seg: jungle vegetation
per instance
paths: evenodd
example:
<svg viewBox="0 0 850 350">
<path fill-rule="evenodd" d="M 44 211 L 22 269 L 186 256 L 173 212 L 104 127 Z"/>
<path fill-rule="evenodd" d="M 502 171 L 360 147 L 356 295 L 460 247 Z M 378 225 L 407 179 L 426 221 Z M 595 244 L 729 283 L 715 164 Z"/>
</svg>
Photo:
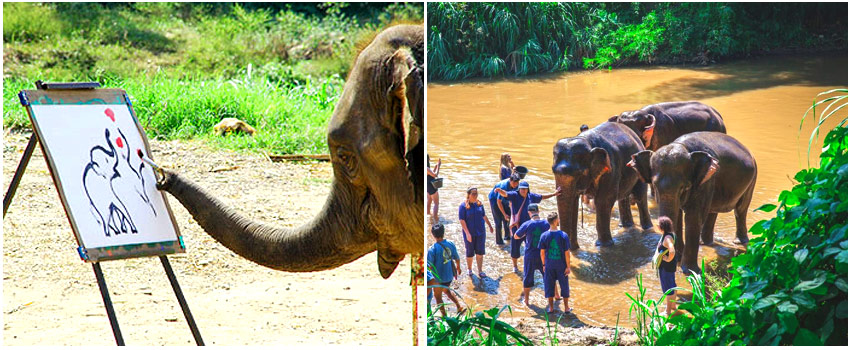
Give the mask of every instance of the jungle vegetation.
<svg viewBox="0 0 850 350">
<path fill-rule="evenodd" d="M 705 64 L 727 59 L 782 52 L 847 50 L 847 3 L 447 3 L 429 2 L 428 7 L 428 74 L 430 80 L 460 80 L 478 77 L 491 78 L 524 76 L 539 73 L 585 69 L 597 69 L 639 64 L 672 64 L 676 63 Z"/>
</svg>

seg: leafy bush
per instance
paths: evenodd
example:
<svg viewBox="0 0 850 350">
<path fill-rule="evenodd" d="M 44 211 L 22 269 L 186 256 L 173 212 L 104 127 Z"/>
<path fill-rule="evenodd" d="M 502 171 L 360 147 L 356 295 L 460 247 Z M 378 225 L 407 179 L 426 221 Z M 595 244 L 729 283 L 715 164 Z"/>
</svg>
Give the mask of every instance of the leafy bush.
<svg viewBox="0 0 850 350">
<path fill-rule="evenodd" d="M 658 22 L 656 18 L 655 12 L 650 12 L 643 20 L 640 24 L 632 25 L 626 25 L 607 35 L 604 41 L 604 46 L 597 50 L 595 57 L 591 58 L 584 58 L 584 68 L 610 68 L 612 65 L 626 63 L 636 58 L 638 62 L 645 62 L 652 63 L 652 58 L 659 44 L 663 39 L 662 35 L 665 29 L 658 26 Z"/>
<path fill-rule="evenodd" d="M 489 346 L 534 345 L 533 342 L 507 323 L 498 320 L 499 315 L 505 310 L 510 311 L 510 306 L 506 305 L 500 309 L 496 307 L 472 315 L 468 310 L 457 317 L 446 317 L 438 318 L 433 315 L 430 305 L 428 311 L 428 346 L 476 346 L 485 345 Z"/>
<path fill-rule="evenodd" d="M 750 229 L 754 236 L 749 242 L 747 252 L 732 259 L 731 280 L 726 288 L 710 297 L 705 292 L 705 280 L 703 276 L 689 277 L 695 297 L 678 308 L 688 312 L 668 319 L 658 316 L 657 310 L 647 310 L 642 318 L 638 317 L 642 345 L 847 345 L 847 248 L 848 240 L 847 207 L 848 203 L 847 150 L 847 117 L 825 137 L 820 160 L 820 167 L 801 170 L 793 177 L 798 183 L 792 189 L 780 192 L 778 205 L 766 204 L 756 209 L 768 212 L 776 210 L 776 218 L 756 222 Z M 821 121 L 847 105 L 827 109 Z M 651 317 L 653 322 L 645 323 L 645 317 Z M 664 325 L 665 321 L 673 326 L 669 329 Z M 633 299 L 633 304 L 644 305 Z"/>
</svg>

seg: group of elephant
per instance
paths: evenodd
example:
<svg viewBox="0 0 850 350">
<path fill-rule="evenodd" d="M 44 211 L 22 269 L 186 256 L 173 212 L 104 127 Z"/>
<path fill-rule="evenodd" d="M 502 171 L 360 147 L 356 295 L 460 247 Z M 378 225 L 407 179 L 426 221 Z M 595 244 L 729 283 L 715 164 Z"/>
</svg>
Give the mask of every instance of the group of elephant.
<svg viewBox="0 0 850 350">
<path fill-rule="evenodd" d="M 726 134 L 726 127 L 720 114 L 713 108 L 698 101 L 658 103 L 635 111 L 625 112 L 575 136 L 561 139 L 555 144 L 552 169 L 556 183 L 562 190 L 557 199 L 561 230 L 569 234 L 571 249 L 578 249 L 577 230 L 578 199 L 582 194 L 593 198 L 596 210 L 597 245 L 610 246 L 614 244 L 610 229 L 610 220 L 614 202 L 618 202 L 621 225 L 625 228 L 634 226 L 630 206 L 630 197 L 637 203 L 642 229 L 650 229 L 652 225 L 647 203 L 647 185 L 651 185 L 659 210 L 659 216 L 667 216 L 674 222 L 676 258 L 685 273 L 700 272 L 697 261 L 700 238 L 704 244 L 712 244 L 717 213 L 734 211 L 736 220 L 736 241 L 744 245 L 748 243 L 746 218 L 757 178 L 756 162 L 750 151 L 737 140 Z"/>
</svg>

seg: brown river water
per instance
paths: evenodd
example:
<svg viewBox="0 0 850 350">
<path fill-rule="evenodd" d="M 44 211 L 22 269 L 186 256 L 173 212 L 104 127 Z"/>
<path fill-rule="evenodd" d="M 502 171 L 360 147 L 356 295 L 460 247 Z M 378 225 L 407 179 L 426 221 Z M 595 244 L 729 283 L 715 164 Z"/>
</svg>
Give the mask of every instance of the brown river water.
<svg viewBox="0 0 850 350">
<path fill-rule="evenodd" d="M 758 179 L 747 222 L 749 226 L 760 220 L 772 217 L 773 213 L 751 212 L 763 203 L 775 202 L 780 191 L 791 188 L 793 175 L 805 166 L 808 138 L 814 126 L 810 116 L 799 132 L 801 118 L 819 92 L 847 86 L 847 55 L 817 55 L 761 58 L 707 66 L 673 66 L 555 74 L 522 79 L 427 84 L 427 149 L 433 165 L 441 157 L 440 177 L 444 177 L 444 187 L 440 189 L 440 220 L 446 227 L 446 237 L 457 245 L 464 273 L 452 285 L 469 305 L 478 310 L 508 304 L 513 309 L 513 316 L 545 320 L 542 276 L 537 274 L 529 309 L 519 299 L 522 288 L 522 276 L 513 272 L 509 249 L 497 247 L 494 234 L 487 233 L 484 261 L 485 279 L 467 276 L 462 234 L 457 217 L 458 205 L 464 200 L 466 187 L 477 186 L 488 217 L 492 220 L 487 195 L 498 179 L 499 155 L 509 151 L 515 163 L 529 168 L 528 180 L 532 192 L 544 194 L 554 191 L 554 179 L 551 171 L 552 149 L 557 139 L 578 135 L 580 124 L 588 124 L 591 128 L 622 112 L 658 102 L 696 100 L 717 108 L 724 119 L 728 133 L 748 147 L 758 162 Z M 572 323 L 614 327 L 619 312 L 621 326 L 631 327 L 634 323 L 628 317 L 630 301 L 625 294 L 637 295 L 636 274 L 643 274 L 648 297 L 655 299 L 661 296 L 660 283 L 649 263 L 659 236 L 653 231 L 619 229 L 616 204 L 611 225 L 616 244 L 609 248 L 596 248 L 595 216 L 587 211 L 580 215 L 578 232 L 581 249 L 572 256 L 571 293 L 570 303 L 576 318 Z M 734 254 L 735 215 L 731 212 L 718 214 L 715 246 L 700 246 L 699 257 L 708 261 Z M 540 203 L 542 216 L 558 209 L 553 197 Z M 823 132 L 811 151 L 812 166 L 817 162 Z M 657 225 L 658 212 L 653 198 L 649 202 L 653 223 Z M 677 273 L 677 286 L 689 286 L 681 273 Z M 824 131 L 831 129 L 839 118 L 824 124 Z M 636 206 L 631 206 L 635 223 L 639 222 Z M 435 241 L 428 235 L 428 246 Z"/>
</svg>

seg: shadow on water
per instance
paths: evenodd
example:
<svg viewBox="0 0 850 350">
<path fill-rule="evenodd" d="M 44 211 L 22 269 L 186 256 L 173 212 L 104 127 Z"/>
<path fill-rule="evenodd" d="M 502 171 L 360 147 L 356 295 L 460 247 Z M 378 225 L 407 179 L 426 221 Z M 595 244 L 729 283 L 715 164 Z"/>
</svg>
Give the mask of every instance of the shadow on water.
<svg viewBox="0 0 850 350">
<path fill-rule="evenodd" d="M 573 262 L 572 275 L 579 280 L 590 283 L 613 285 L 635 278 L 639 268 L 650 262 L 660 235 L 656 233 L 652 229 L 644 231 L 636 228 L 631 228 L 613 237 L 615 244 L 610 247 L 595 247 L 587 249 L 587 245 L 577 251 L 573 252 L 573 256 L 579 260 L 577 264 Z"/>
<path fill-rule="evenodd" d="M 472 275 L 468 277 L 472 280 L 474 286 L 473 291 L 481 292 L 492 295 L 499 295 L 499 287 L 504 276 L 499 276 L 498 279 L 494 279 L 488 276 L 482 278 L 477 276 Z"/>
<path fill-rule="evenodd" d="M 847 84 L 847 66 L 836 62 L 846 61 L 846 56 L 822 56 L 804 57 L 772 57 L 757 61 L 743 61 L 726 64 L 703 67 L 676 67 L 702 73 L 706 73 L 706 77 L 686 77 L 665 81 L 624 96 L 611 96 L 608 101 L 626 102 L 638 104 L 653 101 L 699 100 L 730 95 L 750 90 L 757 90 L 789 85 L 806 86 L 842 86 Z M 822 69 L 825 66 L 838 68 L 830 70 Z"/>
</svg>

